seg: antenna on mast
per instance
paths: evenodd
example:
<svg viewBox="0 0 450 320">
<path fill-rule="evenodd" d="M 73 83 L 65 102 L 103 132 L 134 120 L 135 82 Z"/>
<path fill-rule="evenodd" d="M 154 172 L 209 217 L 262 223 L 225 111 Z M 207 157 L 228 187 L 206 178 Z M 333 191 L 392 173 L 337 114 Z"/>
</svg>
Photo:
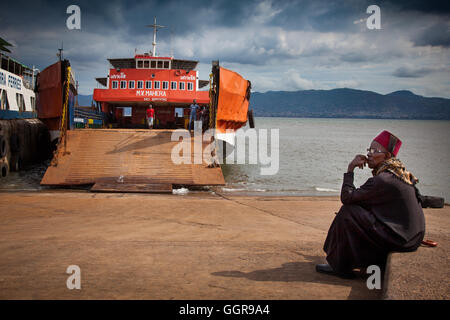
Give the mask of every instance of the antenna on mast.
<svg viewBox="0 0 450 320">
<path fill-rule="evenodd" d="M 174 57 L 173 52 L 173 29 L 171 26 L 170 31 L 170 55 L 172 59 Z"/>
<path fill-rule="evenodd" d="M 63 42 L 62 40 L 61 46 L 62 47 L 58 49 L 59 53 L 58 51 L 57 56 L 59 59 L 60 62 L 63 58 Z"/>
<path fill-rule="evenodd" d="M 146 25 L 146 27 L 152 27 L 154 29 L 153 32 L 153 40 L 152 44 L 153 48 L 152 51 L 152 55 L 156 57 L 157 56 L 156 51 L 156 37 L 157 29 L 159 28 L 163 28 L 166 26 L 158 25 L 156 23 L 156 15 L 154 18 L 154 24 L 150 25 Z"/>
</svg>

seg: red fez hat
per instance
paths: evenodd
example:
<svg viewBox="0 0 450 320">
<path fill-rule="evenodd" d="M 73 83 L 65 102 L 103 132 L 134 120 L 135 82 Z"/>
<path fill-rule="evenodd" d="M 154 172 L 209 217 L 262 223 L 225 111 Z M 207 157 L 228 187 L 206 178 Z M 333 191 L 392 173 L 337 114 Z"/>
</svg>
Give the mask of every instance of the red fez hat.
<svg viewBox="0 0 450 320">
<path fill-rule="evenodd" d="M 377 137 L 374 138 L 374 141 L 378 142 L 380 144 L 384 147 L 391 153 L 395 156 L 397 156 L 399 150 L 401 145 L 402 145 L 402 141 L 394 135 L 385 129 L 384 131 L 380 133 Z"/>
</svg>

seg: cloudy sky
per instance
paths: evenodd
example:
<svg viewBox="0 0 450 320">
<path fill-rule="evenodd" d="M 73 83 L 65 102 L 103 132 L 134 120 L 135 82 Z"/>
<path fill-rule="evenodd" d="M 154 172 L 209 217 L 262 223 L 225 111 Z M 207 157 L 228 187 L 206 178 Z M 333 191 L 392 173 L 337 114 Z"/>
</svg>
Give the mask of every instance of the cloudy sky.
<svg viewBox="0 0 450 320">
<path fill-rule="evenodd" d="M 200 79 L 208 79 L 212 59 L 221 61 L 221 65 L 238 72 L 252 82 L 253 91 L 327 89 L 346 87 L 373 91 L 384 94 L 399 90 L 410 90 L 417 94 L 450 98 L 450 2 L 438 1 L 364 1 L 360 0 L 338 1 L 306 0 L 277 1 L 265 0 L 246 1 L 226 0 L 196 1 L 98 1 L 28 1 L 14 0 L 0 11 L 0 36 L 14 44 L 12 56 L 25 64 L 43 69 L 57 60 L 56 53 L 63 40 L 65 58 L 70 60 L 80 85 L 80 94 L 92 94 L 92 89 L 97 86 L 94 78 L 106 76 L 109 64 L 106 58 L 132 58 L 136 48 L 139 53 L 151 51 L 152 30 L 144 26 L 153 23 L 153 17 L 157 15 L 158 23 L 167 27 L 158 31 L 158 52 L 160 56 L 173 54 L 176 58 L 199 60 Z M 77 4 L 81 10 L 81 30 L 69 30 L 66 26 L 67 6 Z M 381 12 L 381 30 L 369 30 L 365 22 L 371 14 L 366 13 L 368 5 L 379 5 Z"/>
</svg>

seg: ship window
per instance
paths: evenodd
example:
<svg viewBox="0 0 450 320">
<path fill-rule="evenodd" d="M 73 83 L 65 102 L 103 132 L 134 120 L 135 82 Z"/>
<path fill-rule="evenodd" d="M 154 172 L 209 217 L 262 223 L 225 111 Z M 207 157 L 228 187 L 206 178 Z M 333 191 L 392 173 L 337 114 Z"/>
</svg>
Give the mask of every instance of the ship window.
<svg viewBox="0 0 450 320">
<path fill-rule="evenodd" d="M 169 69 L 169 61 L 164 61 L 164 69 Z"/>
<path fill-rule="evenodd" d="M 151 89 L 152 87 L 152 81 L 146 81 L 145 89 L 146 88 L 147 89 Z"/>
<path fill-rule="evenodd" d="M 173 90 L 177 90 L 177 82 L 176 81 L 172 81 L 171 84 L 171 89 Z"/>
<path fill-rule="evenodd" d="M 175 108 L 175 117 L 183 118 L 181 117 L 183 117 L 184 109 L 182 108 Z"/>
<path fill-rule="evenodd" d="M 180 82 L 179 85 L 179 90 L 185 90 L 185 82 Z"/>
<path fill-rule="evenodd" d="M 129 81 L 128 89 L 129 88 L 130 89 L 134 89 L 135 87 L 135 81 L 133 80 L 134 81 Z"/>
<path fill-rule="evenodd" d="M 122 80 L 120 83 L 120 88 L 122 89 L 126 89 L 126 81 Z"/>
<path fill-rule="evenodd" d="M 126 117 L 132 117 L 132 107 L 123 107 L 123 116 Z"/>
<path fill-rule="evenodd" d="M 142 89 L 143 87 L 143 81 L 137 81 L 137 87 L 138 89 Z"/>
<path fill-rule="evenodd" d="M 112 81 L 112 87 L 113 89 L 117 89 L 118 87 L 118 81 Z"/>
<path fill-rule="evenodd" d="M 193 89 L 193 83 L 192 82 L 188 82 L 187 85 L 187 89 L 190 91 L 194 90 Z"/>
<path fill-rule="evenodd" d="M 151 62 L 151 68 L 154 69 L 156 68 L 156 62 L 157 61 L 153 60 Z"/>
<path fill-rule="evenodd" d="M 149 67 L 149 61 L 147 60 L 145 61 L 144 62 L 144 68 L 148 69 Z"/>
<path fill-rule="evenodd" d="M 19 111 L 21 111 L 21 112 L 25 111 L 25 106 L 24 102 L 23 95 L 19 93 L 16 93 L 16 100 Z"/>
<path fill-rule="evenodd" d="M 35 104 L 35 97 L 30 97 L 30 101 L 32 110 L 33 112 L 36 111 Z"/>
<path fill-rule="evenodd" d="M 142 60 L 138 60 L 137 63 L 137 68 L 141 69 L 142 67 L 143 69 L 143 61 Z"/>
<path fill-rule="evenodd" d="M 160 81 L 154 81 L 154 89 L 160 89 Z"/>
<path fill-rule="evenodd" d="M 0 109 L 3 110 L 8 110 L 9 108 L 8 109 L 7 99 L 6 90 L 1 90 L 0 88 Z"/>
<path fill-rule="evenodd" d="M 169 87 L 169 82 L 167 81 L 163 81 L 162 85 L 163 83 L 163 85 L 162 89 L 165 90 L 167 90 Z"/>
<path fill-rule="evenodd" d="M 158 69 L 162 69 L 163 67 L 163 61 L 157 61 L 157 67 Z"/>
</svg>

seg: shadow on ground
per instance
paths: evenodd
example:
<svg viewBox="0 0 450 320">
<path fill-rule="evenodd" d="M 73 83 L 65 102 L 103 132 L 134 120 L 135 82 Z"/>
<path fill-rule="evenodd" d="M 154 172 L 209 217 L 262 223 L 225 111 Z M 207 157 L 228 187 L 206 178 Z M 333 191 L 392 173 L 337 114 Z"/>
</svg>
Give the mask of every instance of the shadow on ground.
<svg viewBox="0 0 450 320">
<path fill-rule="evenodd" d="M 345 286 L 351 287 L 351 291 L 347 299 L 381 299 L 381 290 L 369 290 L 366 285 L 366 281 L 369 275 L 362 272 L 355 272 L 357 278 L 353 279 L 343 279 L 336 276 L 319 273 L 315 271 L 315 264 L 324 263 L 322 256 L 310 256 L 298 253 L 301 256 L 308 261 L 292 262 L 288 262 L 281 265 L 281 267 L 257 270 L 249 272 L 244 272 L 235 270 L 215 272 L 211 275 L 225 277 L 245 278 L 254 281 L 269 281 L 292 282 L 306 282 Z"/>
</svg>

